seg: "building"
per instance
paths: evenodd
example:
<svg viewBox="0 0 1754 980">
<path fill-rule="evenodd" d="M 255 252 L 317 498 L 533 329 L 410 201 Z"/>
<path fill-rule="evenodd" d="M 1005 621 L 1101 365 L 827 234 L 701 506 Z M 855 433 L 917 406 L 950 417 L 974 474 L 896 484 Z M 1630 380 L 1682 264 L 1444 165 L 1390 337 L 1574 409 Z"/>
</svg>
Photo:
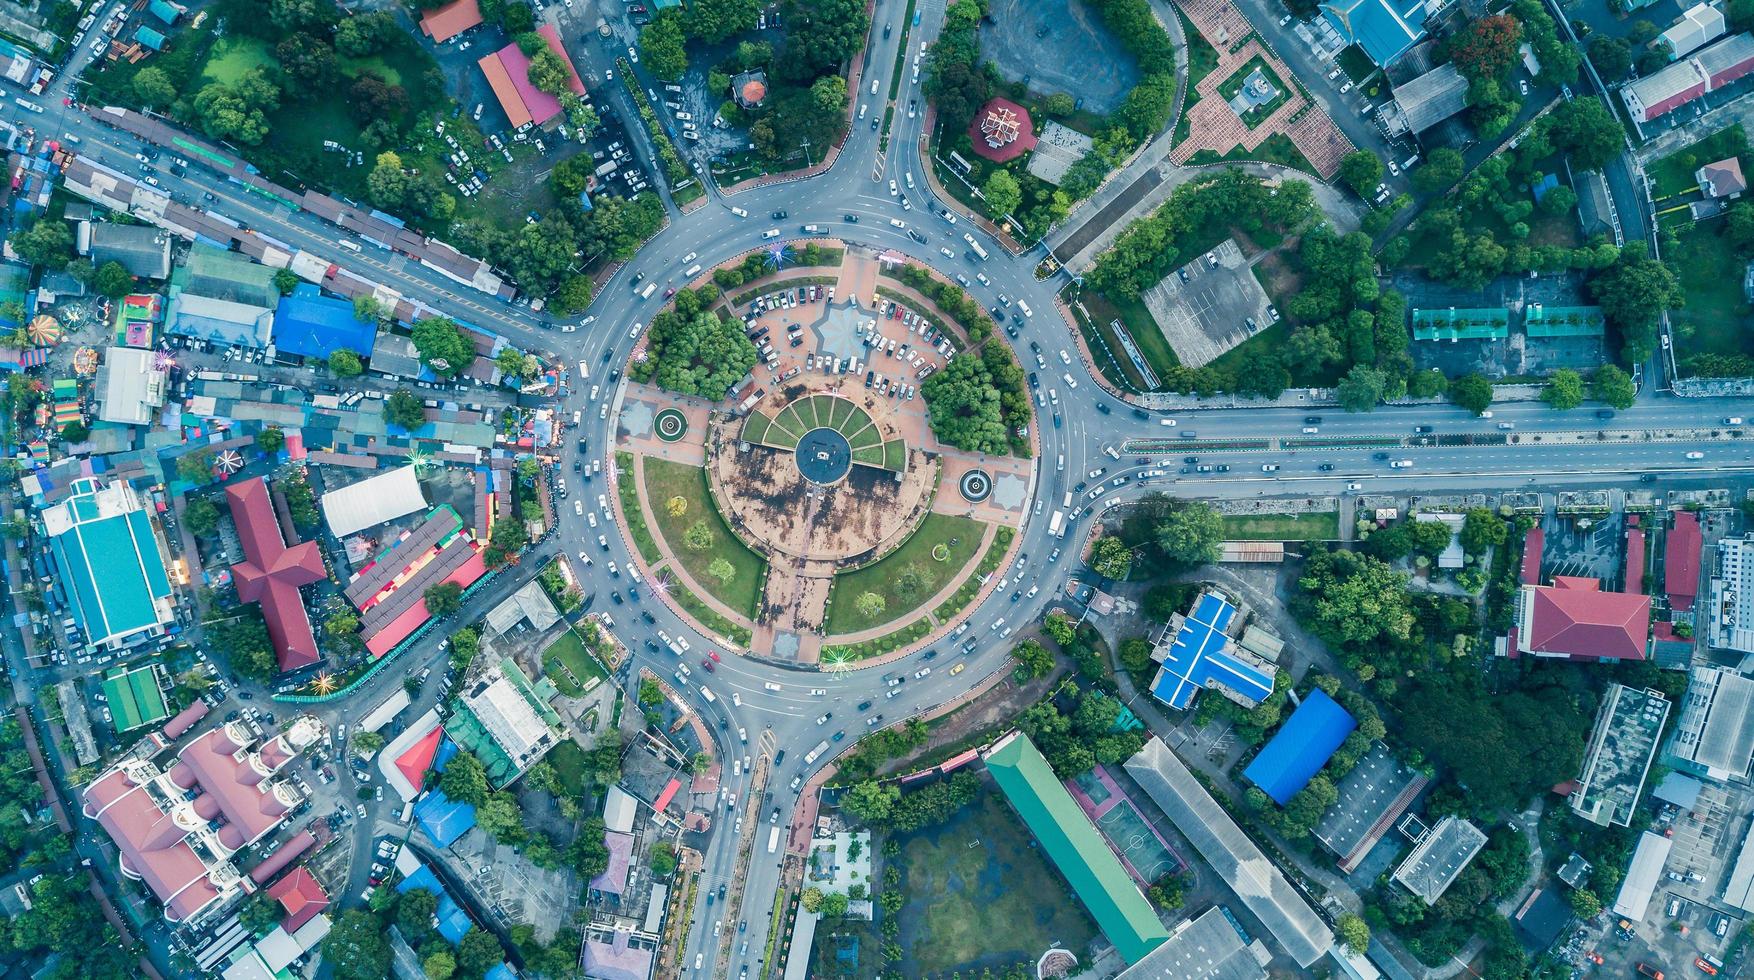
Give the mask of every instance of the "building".
<svg viewBox="0 0 1754 980">
<path fill-rule="evenodd" d="M 1663 693 L 1653 689 L 1640 691 L 1612 682 L 1603 700 L 1586 752 L 1583 770 L 1569 799 L 1569 806 L 1581 817 L 1600 826 L 1629 826 L 1671 707 Z"/>
<path fill-rule="evenodd" d="M 1674 512 L 1674 524 L 1664 541 L 1664 587 L 1671 613 L 1690 612 L 1697 596 L 1700 577 L 1702 546 L 1702 536 L 1697 514 L 1683 510 Z"/>
<path fill-rule="evenodd" d="M 529 123 L 541 126 L 561 115 L 562 108 L 558 98 L 536 88 L 528 79 L 530 58 L 513 42 L 478 60 L 478 64 L 513 128 Z M 573 94 L 582 97 L 586 95 L 586 90 L 560 40 L 559 34 L 553 25 L 545 24 L 537 29 L 552 51 L 566 63 L 570 76 L 569 87 Z"/>
<path fill-rule="evenodd" d="M 164 548 L 149 518 L 145 502 L 130 484 L 118 481 L 106 485 L 93 476 L 72 481 L 67 498 L 40 511 L 40 521 L 47 536 L 57 572 L 53 587 L 91 647 L 122 647 L 162 633 L 176 622 L 176 604 L 168 574 Z"/>
<path fill-rule="evenodd" d="M 274 309 L 282 297 L 274 282 L 275 270 L 252 260 L 249 256 L 197 243 L 183 264 L 171 275 L 166 311 L 165 332 L 219 346 L 234 346 L 262 349 L 270 344 Z"/>
<path fill-rule="evenodd" d="M 1129 964 L 1137 963 L 1169 936 L 1157 916 L 1117 858 L 1026 735 L 1015 730 L 999 739 L 983 756 L 990 775 L 1123 959 Z"/>
<path fill-rule="evenodd" d="M 1695 172 L 1695 178 L 1701 192 L 1709 198 L 1737 199 L 1748 188 L 1739 159 L 1731 157 L 1726 159 L 1707 164 Z"/>
<path fill-rule="evenodd" d="M 268 896 L 280 902 L 286 913 L 281 926 L 290 933 L 294 933 L 330 905 L 329 897 L 320 885 L 304 867 L 299 867 L 267 888 Z"/>
<path fill-rule="evenodd" d="M 624 833 L 632 832 L 637 813 L 638 799 L 615 785 L 608 788 L 605 794 L 603 819 L 607 830 Z"/>
<path fill-rule="evenodd" d="M 1351 875 L 1429 782 L 1429 776 L 1399 762 L 1380 741 L 1337 784 L 1338 800 L 1323 814 L 1314 831 L 1315 839 L 1336 856 L 1338 870 Z"/>
<path fill-rule="evenodd" d="M 740 107 L 749 110 L 757 109 L 765 99 L 769 89 L 767 77 L 763 70 L 753 70 L 740 73 L 732 78 L 731 85 L 732 97 Z"/>
<path fill-rule="evenodd" d="M 1180 922 L 1168 939 L 1135 964 L 1119 973 L 1114 980 L 1264 980 L 1268 976 L 1265 967 L 1272 957 L 1259 940 L 1250 940 L 1234 917 L 1222 906 L 1213 906 L 1200 915 Z"/>
<path fill-rule="evenodd" d="M 1217 591 L 1208 590 L 1199 596 L 1187 615 L 1173 617 L 1155 640 L 1152 658 L 1161 665 L 1149 688 L 1153 696 L 1176 709 L 1187 709 L 1201 689 L 1215 689 L 1231 700 L 1253 708 L 1273 693 L 1276 669 L 1271 663 L 1230 645 L 1227 633 L 1237 608 Z"/>
<path fill-rule="evenodd" d="M 305 283 L 280 300 L 273 318 L 272 335 L 278 356 L 325 358 L 338 350 L 348 350 L 363 358 L 373 350 L 377 329 L 377 324 L 357 319 L 350 301 L 324 296 L 316 286 Z"/>
<path fill-rule="evenodd" d="M 1652 74 L 1626 84 L 1621 90 L 1622 100 L 1636 124 L 1643 124 L 1661 117 L 1681 106 L 1732 83 L 1754 70 L 1754 35 L 1743 33 L 1723 38 Z"/>
<path fill-rule="evenodd" d="M 110 671 L 103 679 L 101 688 L 116 731 L 121 733 L 156 723 L 171 716 L 165 696 L 166 679 L 163 667 L 156 663 L 140 666 L 120 667 Z"/>
<path fill-rule="evenodd" d="M 1151 737 L 1142 750 L 1124 764 L 1125 771 L 1141 787 L 1237 897 L 1295 962 L 1306 969 L 1334 947 L 1332 932 L 1318 914 L 1161 739 Z"/>
<path fill-rule="evenodd" d="M 1511 917 L 1516 933 L 1530 951 L 1539 954 L 1552 947 L 1573 917 L 1568 901 L 1560 895 L 1558 889 L 1544 888 L 1532 892 Z"/>
<path fill-rule="evenodd" d="M 120 873 L 143 883 L 164 907 L 168 921 L 192 923 L 211 911 L 225 907 L 246 891 L 245 878 L 231 857 L 275 830 L 304 797 L 293 782 L 278 778 L 278 772 L 322 736 L 322 725 L 311 716 L 301 716 L 281 733 L 261 744 L 244 724 L 231 721 L 193 738 L 164 765 L 153 761 L 168 750 L 171 742 L 156 734 L 148 736 L 145 751 L 138 750 L 88 784 L 84 792 L 83 814 L 97 821 L 117 847 Z"/>
<path fill-rule="evenodd" d="M 375 373 L 397 378 L 415 379 L 421 376 L 423 366 L 410 338 L 386 332 L 380 332 L 370 354 L 370 369 Z"/>
<path fill-rule="evenodd" d="M 415 465 L 407 465 L 325 493 L 321 499 L 321 506 L 331 533 L 337 538 L 343 538 L 375 526 L 429 508 L 417 477 Z"/>
<path fill-rule="evenodd" d="M 1662 870 L 1672 846 L 1672 839 L 1646 830 L 1641 836 L 1636 850 L 1612 909 L 1615 914 L 1638 922 L 1642 921 L 1661 876 Z"/>
<path fill-rule="evenodd" d="M 1244 776 L 1260 788 L 1283 807 L 1304 788 L 1357 726 L 1356 720 L 1320 688 L 1314 688 L 1244 771 Z"/>
<path fill-rule="evenodd" d="M 1396 869 L 1391 878 L 1431 905 L 1436 902 L 1487 842 L 1487 835 L 1469 821 L 1452 816 L 1444 817 L 1434 828 L 1425 829 L 1416 842 L 1414 848 Z"/>
<path fill-rule="evenodd" d="M 1668 42 L 1673 58 L 1684 57 L 1724 34 L 1726 27 L 1725 17 L 1717 7 L 1704 3 L 1698 3 L 1684 12 L 1674 25 L 1662 33 L 1661 39 Z"/>
<path fill-rule="evenodd" d="M 1420 512 L 1414 519 L 1421 523 L 1442 523 L 1450 529 L 1449 542 L 1437 558 L 1437 566 L 1441 569 L 1461 569 L 1465 563 L 1465 554 L 1460 538 L 1461 530 L 1466 520 L 1463 514 L 1449 513 Z"/>
<path fill-rule="evenodd" d="M 512 657 L 507 657 L 475 678 L 457 697 L 445 725 L 445 733 L 462 748 L 472 753 L 484 766 L 490 784 L 497 790 L 508 785 L 568 735 L 563 722 L 547 702 L 558 693 L 545 676 L 533 686 Z"/>
<path fill-rule="evenodd" d="M 626 891 L 632 866 L 634 839 L 631 834 L 605 830 L 603 841 L 609 857 L 604 871 L 590 880 L 587 887 L 600 896 L 611 896 L 618 900 Z"/>
<path fill-rule="evenodd" d="M 1723 897 L 1724 903 L 1747 912 L 1754 912 L 1754 827 L 1750 827 L 1745 834 L 1725 886 Z"/>
<path fill-rule="evenodd" d="M 1719 781 L 1744 781 L 1749 778 L 1750 764 L 1754 759 L 1754 680 L 1736 671 L 1706 666 L 1692 668 L 1688 688 L 1682 700 L 1676 728 L 1668 748 L 1668 756 L 1679 768 Z"/>
<path fill-rule="evenodd" d="M 377 754 L 376 765 L 386 784 L 405 802 L 412 802 L 422 791 L 426 774 L 433 764 L 443 736 L 437 707 L 428 711 L 390 739 Z"/>
<path fill-rule="evenodd" d="M 82 223 L 79 239 L 79 253 L 89 255 L 94 264 L 100 267 L 112 261 L 117 262 L 135 277 L 161 280 L 169 277 L 171 266 L 171 237 L 169 233 L 149 225 L 126 225 L 108 222 Z"/>
<path fill-rule="evenodd" d="M 448 505 L 433 509 L 424 519 L 376 557 L 347 585 L 346 596 L 361 611 L 361 627 L 368 651 L 382 657 L 421 629 L 431 619 L 423 593 L 434 584 L 453 583 L 466 589 L 488 573 L 477 545 L 463 533 L 462 518 Z"/>
<path fill-rule="evenodd" d="M 1519 594 L 1514 649 L 1521 654 L 1577 660 L 1645 660 L 1649 643 L 1651 599 L 1646 595 L 1603 591 L 1599 579 L 1557 575 L 1552 586 L 1523 585 Z"/>
<path fill-rule="evenodd" d="M 1725 537 L 1719 540 L 1716 566 L 1710 582 L 1710 604 L 1704 612 L 1710 646 L 1754 654 L 1754 532 L 1740 538 Z"/>
<path fill-rule="evenodd" d="M 246 559 L 231 567 L 239 601 L 259 603 L 281 671 L 294 671 L 322 661 L 300 588 L 327 579 L 327 570 L 316 541 L 288 542 L 277 518 L 265 478 L 259 477 L 227 485 L 225 495 Z"/>
<path fill-rule="evenodd" d="M 1426 10 L 1424 0 L 1331 0 L 1320 5 L 1324 20 L 1349 44 L 1357 44 L 1376 65 L 1386 67 L 1395 61 L 1425 35 Z"/>
<path fill-rule="evenodd" d="M 491 635 L 499 636 L 509 632 L 523 623 L 528 622 L 531 630 L 541 634 L 560 621 L 561 616 L 539 579 L 532 579 L 487 613 L 486 622 Z"/>
<path fill-rule="evenodd" d="M 106 348 L 103 362 L 99 365 L 97 381 L 97 417 L 102 421 L 122 424 L 150 426 L 166 402 L 170 386 L 168 370 L 161 365 L 157 352 L 147 349 L 114 346 Z"/>
<path fill-rule="evenodd" d="M 657 950 L 657 942 L 650 935 L 642 936 L 625 929 L 606 930 L 593 928 L 587 933 L 584 944 L 584 975 L 592 980 L 646 980 L 651 976 Z"/>
<path fill-rule="evenodd" d="M 974 152 L 987 159 L 1000 163 L 1008 162 L 1034 149 L 1037 141 L 1028 109 L 1006 99 L 994 98 L 984 105 L 970 122 L 968 132 Z"/>
<path fill-rule="evenodd" d="M 1389 117 L 1389 130 L 1418 135 L 1463 111 L 1467 107 L 1468 81 L 1454 64 L 1444 64 L 1394 89 L 1393 105 L 1397 111 Z"/>
<path fill-rule="evenodd" d="M 436 44 L 446 43 L 462 33 L 482 24 L 483 18 L 479 8 L 478 0 L 450 0 L 452 1 L 425 11 L 420 20 L 420 30 Z"/>
</svg>

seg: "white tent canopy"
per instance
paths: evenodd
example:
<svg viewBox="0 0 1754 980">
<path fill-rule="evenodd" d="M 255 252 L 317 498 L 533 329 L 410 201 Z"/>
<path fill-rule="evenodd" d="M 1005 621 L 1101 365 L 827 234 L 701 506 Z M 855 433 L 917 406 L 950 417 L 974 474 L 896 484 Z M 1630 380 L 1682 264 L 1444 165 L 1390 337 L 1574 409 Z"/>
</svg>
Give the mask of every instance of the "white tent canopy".
<svg viewBox="0 0 1754 980">
<path fill-rule="evenodd" d="M 337 538 L 345 537 L 376 525 L 426 509 L 428 504 L 416 477 L 415 466 L 409 465 L 358 482 L 323 495 L 321 505 L 331 531 Z"/>
</svg>

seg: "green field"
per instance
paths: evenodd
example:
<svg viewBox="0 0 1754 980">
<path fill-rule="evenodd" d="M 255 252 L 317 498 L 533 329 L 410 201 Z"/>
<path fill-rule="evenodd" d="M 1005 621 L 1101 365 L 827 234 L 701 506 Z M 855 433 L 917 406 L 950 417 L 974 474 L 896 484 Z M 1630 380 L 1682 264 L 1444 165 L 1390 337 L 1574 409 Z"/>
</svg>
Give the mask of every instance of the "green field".
<svg viewBox="0 0 1754 980">
<path fill-rule="evenodd" d="M 922 606 L 971 564 L 987 525 L 974 519 L 931 513 L 899 548 L 872 564 L 836 576 L 830 594 L 830 609 L 825 631 L 832 635 L 856 632 L 901 619 Z M 871 591 L 883 597 L 886 609 L 874 617 L 865 617 L 855 608 L 858 595 Z M 941 545 L 947 550 L 945 560 L 934 559 L 933 550 Z"/>
<path fill-rule="evenodd" d="M 1136 296 L 1113 297 L 1106 294 L 1086 292 L 1081 299 L 1093 318 L 1091 327 L 1108 345 L 1129 381 L 1142 388 L 1142 379 L 1138 376 L 1110 326 L 1110 321 L 1117 319 L 1123 324 L 1149 367 L 1155 372 L 1161 384 L 1181 362 L 1141 299 Z"/>
<path fill-rule="evenodd" d="M 607 678 L 607 672 L 586 650 L 580 639 L 573 631 L 569 630 L 559 636 L 543 655 L 544 672 L 562 693 L 570 697 L 579 697 L 595 687 L 597 683 Z"/>
<path fill-rule="evenodd" d="M 897 967 L 904 977 L 944 976 L 953 970 L 977 971 L 982 967 L 1025 961 L 1031 962 L 1052 944 L 1061 945 L 1088 963 L 1088 947 L 1098 936 L 1097 929 L 1042 850 L 996 790 L 988 787 L 978 800 L 942 824 L 899 838 L 905 900 L 901 913 L 899 944 L 905 954 Z"/>
<path fill-rule="evenodd" d="M 583 796 L 588 786 L 584 750 L 569 738 L 558 743 L 543 760 L 555 770 L 563 793 L 576 797 Z"/>
<path fill-rule="evenodd" d="M 631 477 L 633 466 L 633 454 L 619 450 L 616 454 L 617 467 L 626 478 L 618 480 L 618 492 L 624 520 L 642 558 L 649 566 L 657 564 L 662 559 L 662 554 L 647 524 L 640 506 L 638 489 Z"/>
<path fill-rule="evenodd" d="M 237 83 L 251 68 L 273 66 L 278 63 L 264 41 L 244 36 L 233 36 L 215 41 L 208 60 L 202 71 L 202 78 L 228 84 Z"/>
<path fill-rule="evenodd" d="M 1696 354 L 1754 354 L 1754 335 L 1750 331 L 1750 310 L 1742 290 L 1745 264 L 1723 245 L 1717 233 L 1717 222 L 1693 226 L 1679 234 L 1680 247 L 1665 257 L 1679 279 L 1686 296 L 1686 306 L 1670 312 L 1677 335 L 1677 354 L 1683 361 Z"/>
<path fill-rule="evenodd" d="M 1338 512 L 1261 515 L 1231 515 L 1222 517 L 1225 540 L 1272 541 L 1329 541 L 1338 539 Z"/>
<path fill-rule="evenodd" d="M 750 617 L 755 615 L 766 561 L 747 548 L 731 531 L 709 495 L 705 469 L 646 457 L 644 461 L 645 491 L 658 525 L 658 531 L 677 560 L 696 582 L 733 610 Z M 685 532 L 697 521 L 704 521 L 712 534 L 712 545 L 704 550 L 691 549 L 685 542 Z M 727 583 L 706 573 L 713 560 L 722 557 L 732 565 L 733 575 Z M 680 498 L 684 506 L 679 516 L 671 513 L 670 500 Z"/>
<path fill-rule="evenodd" d="M 673 582 L 670 587 L 672 596 L 685 611 L 706 628 L 730 641 L 735 645 L 747 648 L 752 637 L 751 631 L 730 621 L 698 597 L 681 582 Z"/>
</svg>

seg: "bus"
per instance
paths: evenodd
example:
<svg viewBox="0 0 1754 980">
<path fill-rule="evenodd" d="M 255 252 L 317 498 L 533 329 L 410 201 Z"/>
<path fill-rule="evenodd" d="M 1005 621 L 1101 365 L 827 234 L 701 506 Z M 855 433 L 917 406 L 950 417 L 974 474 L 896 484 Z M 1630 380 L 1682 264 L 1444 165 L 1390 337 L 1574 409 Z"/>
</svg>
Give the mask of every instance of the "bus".
<svg viewBox="0 0 1754 980">
<path fill-rule="evenodd" d="M 781 834 L 780 828 L 776 826 L 770 829 L 770 835 L 767 848 L 767 852 L 771 854 L 776 853 L 778 846 Z"/>
<path fill-rule="evenodd" d="M 986 261 L 988 257 L 986 250 L 979 244 L 971 233 L 965 233 L 964 236 L 965 241 L 978 258 L 982 261 Z"/>
</svg>

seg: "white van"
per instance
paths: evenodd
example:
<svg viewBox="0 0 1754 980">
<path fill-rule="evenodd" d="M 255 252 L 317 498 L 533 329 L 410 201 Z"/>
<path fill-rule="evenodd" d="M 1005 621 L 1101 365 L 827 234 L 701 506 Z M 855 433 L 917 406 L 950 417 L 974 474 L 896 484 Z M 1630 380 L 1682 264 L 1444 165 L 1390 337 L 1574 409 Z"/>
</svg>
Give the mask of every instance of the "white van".
<svg viewBox="0 0 1754 980">
<path fill-rule="evenodd" d="M 717 701 L 716 696 L 711 689 L 703 685 L 700 689 L 703 697 L 707 702 L 712 703 Z"/>
<path fill-rule="evenodd" d="M 700 272 L 702 267 L 700 264 L 696 263 L 685 270 L 685 275 L 691 277 L 695 276 Z"/>
<path fill-rule="evenodd" d="M 1025 300 L 1019 299 L 1018 304 L 1019 309 L 1023 312 L 1026 317 L 1033 317 L 1033 312 Z"/>
<path fill-rule="evenodd" d="M 362 252 L 362 248 L 360 244 L 352 240 L 342 239 L 337 243 L 343 248 L 356 253 Z"/>
<path fill-rule="evenodd" d="M 656 282 L 649 282 L 640 292 L 641 300 L 649 300 L 654 293 L 657 286 Z"/>
</svg>

